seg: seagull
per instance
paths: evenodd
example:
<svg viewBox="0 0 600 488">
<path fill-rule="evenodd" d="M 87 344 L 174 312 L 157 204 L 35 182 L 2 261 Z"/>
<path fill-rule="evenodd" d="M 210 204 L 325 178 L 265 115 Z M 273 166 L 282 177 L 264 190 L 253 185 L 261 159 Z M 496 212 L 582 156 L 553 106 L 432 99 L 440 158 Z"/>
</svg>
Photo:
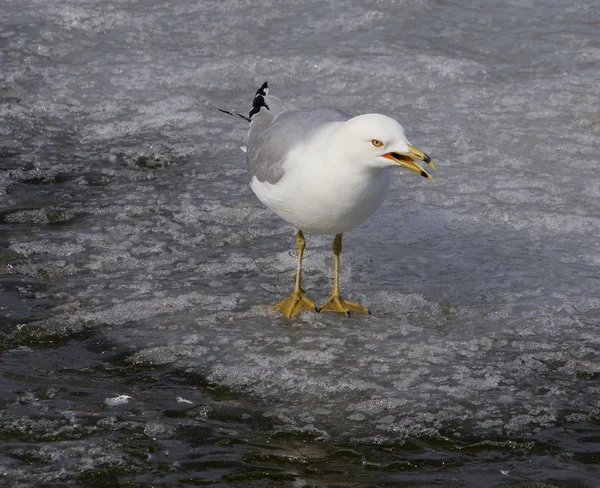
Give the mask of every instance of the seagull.
<svg viewBox="0 0 600 488">
<path fill-rule="evenodd" d="M 251 188 L 261 202 L 296 229 L 297 266 L 294 290 L 291 295 L 273 307 L 289 319 L 304 310 L 341 312 L 350 317 L 351 312 L 370 313 L 368 307 L 343 299 L 340 294 L 339 280 L 343 233 L 354 228 L 363 222 L 381 206 L 388 192 L 392 169 L 400 166 L 433 181 L 432 175 L 416 161 L 422 161 L 435 170 L 435 164 L 428 155 L 409 143 L 402 125 L 392 118 L 375 113 L 352 116 L 338 109 L 327 107 L 302 109 L 269 94 L 268 82 L 264 82 L 256 92 L 248 116 L 220 109 L 224 113 L 242 118 L 250 123 L 246 149 L 248 174 Z M 305 243 L 304 232 L 334 236 L 332 248 L 334 256 L 333 288 L 326 302 L 319 307 L 306 296 L 302 287 L 301 272 Z"/>
</svg>

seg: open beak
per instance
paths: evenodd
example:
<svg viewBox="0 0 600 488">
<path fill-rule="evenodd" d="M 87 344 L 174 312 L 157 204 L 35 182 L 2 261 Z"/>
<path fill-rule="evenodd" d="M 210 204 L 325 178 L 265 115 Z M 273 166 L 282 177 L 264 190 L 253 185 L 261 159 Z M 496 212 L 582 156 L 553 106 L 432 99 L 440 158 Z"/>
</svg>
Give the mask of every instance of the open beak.
<svg viewBox="0 0 600 488">
<path fill-rule="evenodd" d="M 405 168 L 417 173 L 433 182 L 433 178 L 416 160 L 422 161 L 430 165 L 434 171 L 436 168 L 434 163 L 429 156 L 417 148 L 409 144 L 409 152 L 407 153 L 392 152 L 382 155 L 386 158 L 396 162 Z"/>
</svg>

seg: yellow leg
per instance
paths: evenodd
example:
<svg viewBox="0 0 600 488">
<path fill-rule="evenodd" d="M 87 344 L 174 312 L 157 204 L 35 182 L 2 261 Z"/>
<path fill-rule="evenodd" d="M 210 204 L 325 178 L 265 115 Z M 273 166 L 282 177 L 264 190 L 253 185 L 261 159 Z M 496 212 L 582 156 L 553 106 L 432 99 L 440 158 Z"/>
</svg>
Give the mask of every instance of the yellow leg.
<svg viewBox="0 0 600 488">
<path fill-rule="evenodd" d="M 274 309 L 280 311 L 288 318 L 292 317 L 302 310 L 310 310 L 319 311 L 315 303 L 304 296 L 304 292 L 301 287 L 301 267 L 303 254 L 305 247 L 305 240 L 302 232 L 298 231 L 296 238 L 296 246 L 298 257 L 297 270 L 295 288 L 291 296 L 274 306 Z"/>
<path fill-rule="evenodd" d="M 334 283 L 332 292 L 329 295 L 328 301 L 321 306 L 321 311 L 328 311 L 341 312 L 346 314 L 346 316 L 350 316 L 350 312 L 366 313 L 370 313 L 368 309 L 360 304 L 347 301 L 341 298 L 339 290 L 339 256 L 342 250 L 342 234 L 337 234 L 334 239 L 332 248 L 334 255 Z"/>
</svg>

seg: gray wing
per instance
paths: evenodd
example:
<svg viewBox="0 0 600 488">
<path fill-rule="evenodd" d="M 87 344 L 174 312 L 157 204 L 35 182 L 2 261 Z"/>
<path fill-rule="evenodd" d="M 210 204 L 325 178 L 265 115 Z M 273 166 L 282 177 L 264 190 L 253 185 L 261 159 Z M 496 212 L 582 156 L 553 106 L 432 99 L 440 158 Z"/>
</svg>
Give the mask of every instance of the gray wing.
<svg viewBox="0 0 600 488">
<path fill-rule="evenodd" d="M 250 124 L 247 146 L 247 165 L 250 179 L 255 176 L 259 181 L 274 184 L 282 178 L 284 174 L 283 163 L 288 152 L 311 137 L 313 133 L 325 124 L 333 122 L 343 122 L 352 118 L 349 114 L 337 109 L 326 107 L 310 109 L 299 109 L 268 94 L 265 98 L 266 107 L 262 107 L 259 112 L 253 115 Z"/>
</svg>

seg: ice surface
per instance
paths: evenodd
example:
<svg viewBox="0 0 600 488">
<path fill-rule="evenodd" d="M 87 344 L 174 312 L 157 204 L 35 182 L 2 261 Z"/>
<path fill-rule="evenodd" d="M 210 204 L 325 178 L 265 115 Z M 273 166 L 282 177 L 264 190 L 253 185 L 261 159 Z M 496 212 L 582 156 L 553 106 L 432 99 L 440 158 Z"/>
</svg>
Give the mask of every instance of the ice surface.
<svg viewBox="0 0 600 488">
<path fill-rule="evenodd" d="M 597 422 L 600 337 L 600 181 L 597 173 L 600 133 L 598 3 L 588 0 L 572 3 L 517 0 L 496 5 L 484 2 L 319 2 L 306 6 L 276 2 L 170 2 L 14 1 L 4 4 L 0 30 L 2 69 L 0 76 L 0 222 L 2 245 L 26 257 L 6 270 L 15 278 L 42 281 L 47 289 L 31 293 L 52 308 L 38 325 L 49 330 L 92 328 L 127 351 L 128 364 L 177 368 L 204 375 L 211 383 L 237 391 L 261 407 L 281 428 L 314 433 L 314 438 L 357 443 L 386 443 L 417 437 L 519 436 L 558 439 L 563 431 L 582 422 Z M 292 229 L 260 204 L 248 188 L 244 164 L 245 125 L 216 111 L 217 106 L 245 111 L 257 85 L 268 79 L 272 92 L 301 106 L 331 104 L 352 113 L 381 112 L 399 119 L 412 142 L 432 156 L 439 167 L 433 184 L 399 170 L 385 205 L 365 224 L 345 236 L 342 269 L 342 294 L 370 306 L 374 316 L 345 318 L 326 314 L 308 314 L 286 321 L 270 307 L 291 291 L 295 266 Z M 331 286 L 332 261 L 329 238 L 308 235 L 304 280 L 309 297 L 323 301 Z M 148 436 L 169 435 L 168 427 L 148 425 Z M 9 300 L 22 298 L 9 290 Z"/>
<path fill-rule="evenodd" d="M 105 398 L 104 403 L 110 407 L 113 407 L 121 405 L 127 404 L 132 397 L 128 395 L 117 395 L 117 396 L 110 398 Z"/>
</svg>

